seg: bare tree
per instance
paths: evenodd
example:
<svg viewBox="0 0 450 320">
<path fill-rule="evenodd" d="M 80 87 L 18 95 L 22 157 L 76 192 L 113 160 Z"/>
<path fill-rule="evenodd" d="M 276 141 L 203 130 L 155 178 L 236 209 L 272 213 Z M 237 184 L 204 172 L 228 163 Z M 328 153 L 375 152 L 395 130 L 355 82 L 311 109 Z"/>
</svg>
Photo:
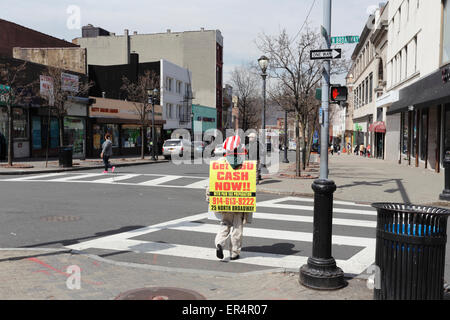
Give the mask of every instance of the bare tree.
<svg viewBox="0 0 450 320">
<path fill-rule="evenodd" d="M 277 36 L 270 36 L 263 33 L 256 42 L 257 48 L 270 58 L 269 69 L 269 77 L 275 80 L 278 85 L 274 86 L 283 94 L 289 97 L 284 100 L 289 102 L 290 106 L 289 109 L 295 111 L 296 141 L 296 175 L 300 177 L 302 164 L 304 169 L 306 162 L 306 157 L 300 160 L 300 147 L 305 153 L 307 144 L 306 140 L 308 129 L 308 122 L 312 120 L 310 113 L 316 110 L 317 106 L 312 99 L 315 95 L 315 89 L 318 85 L 321 79 L 322 63 L 318 60 L 310 60 L 310 51 L 321 48 L 322 40 L 321 35 L 306 28 L 294 42 L 287 33 L 286 30 L 282 30 Z M 342 68 L 341 63 L 333 63 L 332 68 L 332 74 L 342 73 L 345 69 Z M 301 130 L 303 139 L 299 139 Z"/>
<path fill-rule="evenodd" d="M 125 93 L 127 97 L 127 99 L 133 103 L 134 110 L 139 119 L 139 123 L 141 127 L 141 159 L 144 159 L 144 129 L 149 123 L 149 115 L 152 110 L 152 104 L 149 99 L 149 90 L 157 89 L 160 90 L 160 81 L 159 76 L 153 71 L 146 70 L 144 74 L 138 76 L 137 82 L 133 82 L 125 77 L 122 78 L 123 84 L 121 88 Z"/>
<path fill-rule="evenodd" d="M 26 83 L 26 75 L 27 63 L 26 61 L 20 64 L 15 64 L 10 62 L 0 63 L 0 82 L 4 87 L 4 99 L 6 104 L 7 110 L 8 134 L 8 166 L 13 166 L 13 106 L 23 104 L 33 96 L 32 87 L 35 82 L 30 82 Z"/>
<path fill-rule="evenodd" d="M 64 118 L 67 114 L 68 110 L 68 106 L 67 102 L 69 96 L 88 96 L 89 90 L 93 85 L 92 81 L 88 82 L 78 81 L 78 88 L 74 88 L 74 90 L 68 90 L 67 84 L 64 80 L 63 76 L 64 70 L 60 68 L 54 67 L 49 66 L 44 74 L 52 79 L 53 92 L 49 93 L 52 97 L 45 96 L 45 98 L 49 100 L 53 100 L 49 108 L 53 111 L 58 120 L 59 126 L 59 144 L 61 148 L 64 144 Z"/>
<path fill-rule="evenodd" d="M 241 128 L 245 131 L 252 128 L 256 129 L 259 124 L 261 119 L 260 112 L 261 108 L 258 85 L 259 87 L 260 80 L 257 75 L 253 72 L 253 68 L 250 66 L 240 66 L 242 67 L 237 67 L 232 71 L 231 78 L 231 85 L 233 86 L 233 90 L 238 99 L 239 121 L 240 128 Z"/>
</svg>

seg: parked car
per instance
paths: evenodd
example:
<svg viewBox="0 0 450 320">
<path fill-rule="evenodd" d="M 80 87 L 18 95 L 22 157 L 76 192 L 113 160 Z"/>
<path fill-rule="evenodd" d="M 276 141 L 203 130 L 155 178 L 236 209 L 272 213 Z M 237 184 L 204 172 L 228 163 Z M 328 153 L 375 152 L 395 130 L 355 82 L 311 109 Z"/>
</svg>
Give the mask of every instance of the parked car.
<svg viewBox="0 0 450 320">
<path fill-rule="evenodd" d="M 183 156 L 184 151 L 191 152 L 189 151 L 191 146 L 191 145 L 190 141 L 183 139 L 169 139 L 164 142 L 162 150 L 165 159 L 169 159 L 172 155 L 177 154 L 181 157 Z"/>
<path fill-rule="evenodd" d="M 206 146 L 205 142 L 201 141 L 194 141 L 194 145 L 195 151 L 194 149 L 195 154 L 202 156 L 203 154 L 203 152 Z"/>
<path fill-rule="evenodd" d="M 290 140 L 289 143 L 288 150 L 291 151 L 295 151 L 296 149 L 296 144 L 295 140 Z"/>
</svg>

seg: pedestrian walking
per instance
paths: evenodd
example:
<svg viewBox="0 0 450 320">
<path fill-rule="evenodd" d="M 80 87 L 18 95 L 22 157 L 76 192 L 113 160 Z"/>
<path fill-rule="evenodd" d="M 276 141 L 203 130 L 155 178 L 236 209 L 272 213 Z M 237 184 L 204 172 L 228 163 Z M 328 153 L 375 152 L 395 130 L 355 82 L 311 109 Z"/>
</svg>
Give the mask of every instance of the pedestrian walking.
<svg viewBox="0 0 450 320">
<path fill-rule="evenodd" d="M 243 232 L 244 224 L 251 223 L 252 217 L 252 213 L 244 212 L 214 212 L 221 217 L 220 229 L 216 235 L 215 239 L 216 255 L 219 260 L 224 258 L 223 250 L 228 244 L 230 253 L 230 260 L 235 260 L 239 259 L 242 246 Z M 241 143 L 239 136 L 234 136 L 226 139 L 223 145 L 226 152 L 225 161 L 230 165 L 233 170 L 239 169 L 245 161 L 245 157 L 247 152 L 245 148 Z M 206 192 L 206 201 L 209 202 L 209 183 Z M 218 161 L 224 161 L 223 158 Z"/>
<path fill-rule="evenodd" d="M 115 167 L 110 164 L 109 160 L 112 155 L 112 145 L 111 136 L 108 132 L 105 136 L 105 141 L 102 146 L 101 158 L 103 159 L 103 164 L 104 162 L 105 169 L 103 173 L 108 173 L 108 169 L 111 168 L 113 173 L 114 173 Z"/>
</svg>

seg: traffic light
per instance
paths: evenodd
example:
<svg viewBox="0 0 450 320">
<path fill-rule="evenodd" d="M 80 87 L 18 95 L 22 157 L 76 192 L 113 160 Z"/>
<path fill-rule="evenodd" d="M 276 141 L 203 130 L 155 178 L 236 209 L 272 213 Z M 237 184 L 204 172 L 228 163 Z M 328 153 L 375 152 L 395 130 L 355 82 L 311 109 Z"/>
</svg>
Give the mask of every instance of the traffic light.
<svg viewBox="0 0 450 320">
<path fill-rule="evenodd" d="M 331 101 L 334 102 L 343 102 L 347 101 L 348 95 L 348 88 L 344 86 L 332 86 L 331 89 Z"/>
</svg>

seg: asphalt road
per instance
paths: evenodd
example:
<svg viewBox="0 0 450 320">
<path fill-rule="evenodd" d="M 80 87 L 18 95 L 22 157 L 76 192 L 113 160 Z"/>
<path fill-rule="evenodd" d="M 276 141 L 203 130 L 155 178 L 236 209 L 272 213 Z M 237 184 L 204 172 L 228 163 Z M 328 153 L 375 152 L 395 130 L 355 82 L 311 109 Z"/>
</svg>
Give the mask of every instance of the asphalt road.
<svg viewBox="0 0 450 320">
<path fill-rule="evenodd" d="M 220 263 L 215 256 L 214 239 L 219 222 L 207 218 L 204 185 L 209 173 L 208 165 L 175 165 L 170 162 L 130 167 L 117 168 L 115 174 L 104 175 L 101 170 L 89 170 L 73 173 L 62 173 L 51 176 L 42 175 L 28 176 L 0 176 L 0 248 L 32 247 L 39 248 L 69 248 L 97 255 L 115 261 L 143 264 L 174 268 L 184 268 L 220 272 L 247 272 L 280 268 L 297 269 L 306 262 L 312 251 L 313 205 L 311 199 L 291 198 L 266 194 L 257 194 L 258 215 L 252 224 L 245 227 L 242 258 L 236 262 L 227 260 L 228 252 L 225 252 L 226 259 Z M 343 202 L 335 204 L 333 235 L 340 237 L 333 244 L 333 255 L 346 273 L 359 274 L 374 261 L 376 214 L 372 208 Z M 289 152 L 289 160 L 294 161 L 295 153 Z M 449 269 L 445 278 L 449 282 Z"/>
</svg>

